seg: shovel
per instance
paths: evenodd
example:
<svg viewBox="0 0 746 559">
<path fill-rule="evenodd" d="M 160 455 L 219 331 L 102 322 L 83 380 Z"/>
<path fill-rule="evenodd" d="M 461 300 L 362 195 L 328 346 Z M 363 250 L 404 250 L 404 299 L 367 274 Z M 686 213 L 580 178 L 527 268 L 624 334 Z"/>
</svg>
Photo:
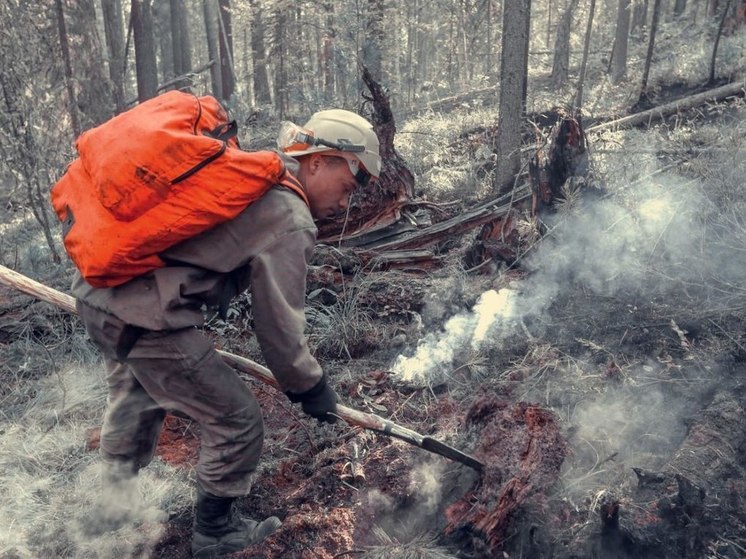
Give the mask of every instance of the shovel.
<svg viewBox="0 0 746 559">
<path fill-rule="evenodd" d="M 397 438 L 427 451 L 466 465 L 480 472 L 484 469 L 484 464 L 475 458 L 437 440 L 423 435 L 394 423 L 374 414 L 366 413 L 338 404 L 336 414 L 350 425 L 357 426 Z M 8 286 L 52 304 L 71 313 L 76 314 L 75 299 L 71 296 L 37 282 L 0 264 L 0 282 Z M 239 371 L 246 373 L 268 385 L 280 390 L 279 384 L 267 368 L 249 359 L 220 350 L 216 350 L 227 364 Z"/>
</svg>

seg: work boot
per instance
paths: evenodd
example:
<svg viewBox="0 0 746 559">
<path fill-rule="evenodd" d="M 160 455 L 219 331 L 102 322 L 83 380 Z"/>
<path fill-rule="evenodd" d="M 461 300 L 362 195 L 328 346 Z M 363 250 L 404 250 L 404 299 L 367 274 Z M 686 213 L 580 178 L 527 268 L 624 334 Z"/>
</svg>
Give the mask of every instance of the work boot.
<svg viewBox="0 0 746 559">
<path fill-rule="evenodd" d="M 227 554 L 239 551 L 266 538 L 281 526 L 281 521 L 276 517 L 272 516 L 260 522 L 241 518 L 235 510 L 233 506 L 235 498 L 214 496 L 198 487 L 197 508 L 193 531 L 192 546 L 192 556 L 197 559 L 209 559 L 221 557 Z"/>
</svg>

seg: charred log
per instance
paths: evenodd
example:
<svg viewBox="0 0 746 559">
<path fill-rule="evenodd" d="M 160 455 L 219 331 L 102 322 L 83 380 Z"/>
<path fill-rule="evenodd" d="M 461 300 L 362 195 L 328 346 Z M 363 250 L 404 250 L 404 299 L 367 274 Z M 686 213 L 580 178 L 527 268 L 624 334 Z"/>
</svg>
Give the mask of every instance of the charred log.
<svg viewBox="0 0 746 559">
<path fill-rule="evenodd" d="M 510 523 L 525 505 L 551 487 L 557 479 L 567 451 L 566 442 L 560 432 L 557 419 L 551 412 L 526 403 L 510 404 L 488 395 L 478 399 L 467 414 L 466 426 L 473 433 L 477 431 L 479 440 L 475 453 L 487 466 L 483 473 L 480 487 L 449 506 L 445 512 L 448 523 L 444 532 L 459 541 L 461 549 L 469 549 L 474 557 L 496 557 L 502 549 Z"/>
<path fill-rule="evenodd" d="M 559 557 L 576 557 L 578 552 L 587 557 L 611 557 L 619 559 L 692 559 L 706 557 L 720 535 L 738 531 L 742 526 L 739 520 L 743 505 L 741 497 L 746 480 L 746 471 L 743 466 L 743 450 L 746 446 L 746 412 L 743 399 L 724 391 L 717 394 L 692 425 L 687 436 L 667 465 L 657 472 L 633 467 L 638 483 L 633 495 L 620 499 L 606 492 L 598 503 L 599 521 L 594 532 L 569 546 L 574 552 Z M 718 557 L 739 557 L 742 549 L 732 548 L 726 542 L 718 545 L 723 549 Z"/>
</svg>

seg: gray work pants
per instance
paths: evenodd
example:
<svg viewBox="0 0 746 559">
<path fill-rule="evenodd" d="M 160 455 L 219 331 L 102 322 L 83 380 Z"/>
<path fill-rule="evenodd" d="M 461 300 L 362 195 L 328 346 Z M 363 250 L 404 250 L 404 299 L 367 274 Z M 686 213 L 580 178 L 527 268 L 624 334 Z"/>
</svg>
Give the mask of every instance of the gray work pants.
<svg viewBox="0 0 746 559">
<path fill-rule="evenodd" d="M 216 496 L 237 497 L 246 495 L 250 489 L 252 475 L 257 467 L 263 444 L 263 424 L 260 407 L 248 387 L 220 357 L 212 343 L 195 328 L 164 332 L 145 331 L 141 334 L 124 360 L 117 360 L 117 345 L 121 343 L 121 329 L 127 327 L 115 317 L 78 302 L 78 311 L 92 340 L 103 352 L 109 375 L 107 407 L 101 433 L 101 454 L 106 463 L 131 464 L 135 472 L 152 460 L 167 410 L 177 410 L 191 417 L 200 425 L 201 446 L 197 470 L 198 481 L 204 490 Z"/>
</svg>

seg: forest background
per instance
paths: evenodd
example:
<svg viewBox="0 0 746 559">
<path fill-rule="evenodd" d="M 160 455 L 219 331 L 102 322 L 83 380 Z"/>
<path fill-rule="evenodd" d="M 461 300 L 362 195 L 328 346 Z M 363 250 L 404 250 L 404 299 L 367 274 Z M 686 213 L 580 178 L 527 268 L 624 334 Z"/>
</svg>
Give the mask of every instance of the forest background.
<svg viewBox="0 0 746 559">
<path fill-rule="evenodd" d="M 48 192 L 75 155 L 74 139 L 83 131 L 165 90 L 177 88 L 218 96 L 238 121 L 244 149 L 271 147 L 281 119 L 301 123 L 317 109 L 340 106 L 370 116 L 374 109 L 363 71 L 384 88 L 397 130 L 393 145 L 415 181 L 411 199 L 433 205 L 432 222 L 461 213 L 525 183 L 527 159 L 547 140 L 542 118 L 560 108 L 582 119 L 586 129 L 717 86 L 743 84 L 746 65 L 746 11 L 738 0 L 365 0 L 339 2 L 202 0 L 5 0 L 0 6 L 0 263 L 64 291 L 72 275 Z M 742 91 L 638 124 L 636 130 L 614 125 L 588 134 L 589 164 L 580 182 L 613 205 L 565 205 L 559 222 L 544 223 L 550 242 L 542 243 L 535 219 L 521 215 L 521 258 L 474 270 L 463 258 L 476 230 L 433 248 L 441 268 L 413 276 L 359 270 L 345 285 L 315 284 L 309 304 L 309 334 L 314 350 L 345 387 L 380 369 L 415 385 L 401 393 L 387 385 L 383 401 L 352 389 L 350 402 L 465 445 L 461 427 L 475 389 L 511 390 L 515 401 L 538 402 L 553 412 L 572 452 L 547 500 L 519 509 L 501 551 L 521 557 L 526 546 L 537 545 L 547 557 L 612 556 L 587 547 L 610 487 L 634 510 L 630 463 L 664 471 L 686 445 L 695 418 L 719 400 L 717 386 L 737 396 L 731 432 L 744 433 L 742 379 L 744 355 L 746 209 L 744 104 Z M 95 496 L 97 472 L 89 434 L 100 421 L 105 396 L 98 358 L 75 319 L 5 288 L 0 293 L 1 441 L 0 557 L 184 556 L 177 540 L 192 502 L 189 470 L 160 459 L 143 479 L 145 525 L 102 539 L 85 534 L 85 511 Z M 478 556 L 474 545 L 439 536 L 420 538 L 427 525 L 442 526 L 443 508 L 425 506 L 442 469 L 404 466 L 406 484 L 362 492 L 333 510 L 352 511 L 337 525 L 337 541 L 309 528 L 299 540 L 312 557 L 337 557 L 351 551 L 363 556 L 410 557 L 414 547 L 431 557 Z M 631 557 L 743 557 L 746 553 L 744 518 L 732 502 L 717 520 L 702 521 L 696 546 L 680 534 L 659 550 L 641 536 L 626 539 Z M 456 316 L 471 324 L 483 294 L 513 285 L 520 310 L 490 334 L 493 343 L 440 355 Z M 212 319 L 206 328 L 223 347 L 261 359 L 249 332 L 248 301 L 235 304 L 228 322 Z M 743 438 L 727 438 L 733 460 L 717 471 L 716 495 L 742 487 Z M 407 511 L 413 502 L 430 512 L 409 537 L 397 530 L 391 510 Z M 444 381 L 453 404 L 436 424 L 409 406 L 428 409 Z M 258 488 L 291 514 L 298 504 L 270 482 Z M 271 440 L 265 473 L 277 467 L 287 443 Z M 275 558 L 306 554 L 277 542 Z M 362 535 L 361 518 L 383 528 Z M 262 399 L 269 410 L 284 415 L 273 399 Z M 368 441 L 370 458 L 385 443 Z M 371 482 L 376 479 L 374 462 L 367 462 Z M 536 521 L 548 509 L 553 522 Z M 332 435 L 313 433 L 330 446 Z"/>
</svg>

